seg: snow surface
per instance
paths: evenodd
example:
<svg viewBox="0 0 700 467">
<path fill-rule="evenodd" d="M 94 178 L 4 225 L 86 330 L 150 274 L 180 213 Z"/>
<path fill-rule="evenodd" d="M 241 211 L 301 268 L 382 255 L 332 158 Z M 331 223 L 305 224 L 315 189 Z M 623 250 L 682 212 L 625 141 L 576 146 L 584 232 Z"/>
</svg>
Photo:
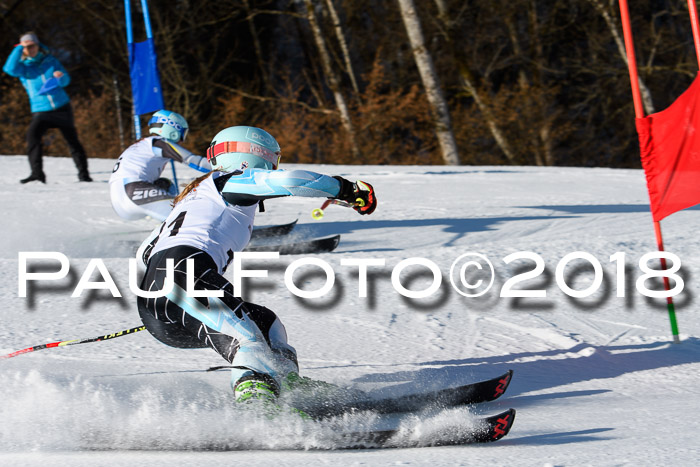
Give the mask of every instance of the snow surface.
<svg viewBox="0 0 700 467">
<path fill-rule="evenodd" d="M 232 406 L 227 371 L 203 371 L 226 362 L 210 349 L 180 350 L 162 345 L 145 332 L 102 342 L 47 349 L 0 361 L 0 465 L 395 465 L 694 465 L 700 457 L 699 423 L 700 381 L 700 325 L 696 297 L 700 265 L 697 209 L 678 213 L 663 221 L 666 249 L 682 258 L 685 290 L 676 300 L 682 344 L 673 344 L 664 299 L 647 299 L 635 289 L 639 258 L 656 249 L 643 172 L 636 170 L 514 167 L 299 166 L 374 184 L 380 204 L 374 216 L 361 217 L 345 207 L 329 206 L 323 221 L 311 220 L 310 211 L 322 204 L 320 199 L 281 199 L 267 202 L 257 224 L 279 224 L 300 218 L 292 239 L 342 233 L 341 245 L 334 253 L 315 255 L 334 267 L 336 283 L 327 297 L 304 300 L 295 298 L 283 284 L 284 270 L 300 255 L 248 262 L 250 268 L 268 268 L 270 277 L 247 280 L 244 297 L 274 309 L 285 323 L 304 375 L 372 393 L 406 393 L 493 377 L 510 368 L 516 372 L 509 390 L 500 400 L 473 408 L 471 413 L 493 414 L 512 406 L 519 411 L 509 437 L 491 445 L 366 451 L 317 451 L 334 445 L 336 433 L 372 426 L 401 423 L 428 441 L 435 426 L 470 429 L 473 415 L 465 409 L 426 413 L 400 421 L 362 414 L 311 426 L 292 417 L 261 420 Z M 0 156 L 0 194 L 2 202 L 2 240 L 0 244 L 1 354 L 43 343 L 97 336 L 141 325 L 128 284 L 128 261 L 136 244 L 157 223 L 148 219 L 129 223 L 118 218 L 110 207 L 107 182 L 114 161 L 90 159 L 94 184 L 79 183 L 71 159 L 44 158 L 48 184 L 17 184 L 29 172 L 25 156 Z M 557 262 L 575 250 L 590 253 L 602 264 L 604 280 L 599 293 L 575 300 L 563 294 L 555 278 Z M 18 252 L 58 250 L 70 258 L 70 275 L 62 281 L 31 283 L 28 298 L 18 297 Z M 400 261 L 418 256 L 437 263 L 444 278 L 438 290 L 429 298 L 407 299 L 393 288 L 390 274 Z M 497 271 L 493 289 L 479 298 L 462 297 L 449 283 L 450 265 L 468 251 L 487 255 Z M 523 250 L 542 256 L 546 271 L 513 287 L 546 290 L 546 298 L 499 298 L 505 280 L 534 268 L 532 261 L 503 262 L 503 257 Z M 86 290 L 80 299 L 70 297 L 91 258 L 102 258 L 124 298 L 113 298 L 107 290 Z M 380 258 L 386 266 L 369 268 L 369 297 L 358 297 L 358 268 L 340 265 L 341 259 Z M 592 267 L 571 262 L 564 277 L 572 288 L 584 291 L 593 281 Z M 425 289 L 433 280 L 424 267 L 410 266 L 399 278 L 411 290 Z M 619 251 L 626 253 L 626 297 L 617 297 L 616 265 L 608 258 Z M 317 269 L 301 270 L 293 276 L 302 288 L 315 291 L 326 281 Z M 223 443 L 258 450 L 211 452 L 206 447 Z M 180 182 L 197 175 L 188 168 L 179 167 Z M 55 261 L 38 264 L 41 271 L 57 271 Z"/>
</svg>

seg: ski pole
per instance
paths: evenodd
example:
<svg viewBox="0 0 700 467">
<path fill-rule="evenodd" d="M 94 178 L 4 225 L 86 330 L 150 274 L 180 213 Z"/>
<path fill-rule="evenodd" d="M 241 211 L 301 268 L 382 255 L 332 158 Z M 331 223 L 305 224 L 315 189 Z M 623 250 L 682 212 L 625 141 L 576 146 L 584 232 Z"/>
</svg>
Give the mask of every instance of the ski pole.
<svg viewBox="0 0 700 467">
<path fill-rule="evenodd" d="M 18 355 L 35 351 L 47 348 L 57 347 L 102 341 L 141 331 L 147 328 L 143 326 L 136 327 L 118 332 L 97 337 L 54 342 L 35 346 L 13 352 L 9 354 L 0 356 L 1 359 L 14 357 Z"/>
<path fill-rule="evenodd" d="M 311 215 L 313 219 L 318 220 L 324 217 L 324 211 L 330 204 L 353 208 L 357 206 L 363 207 L 365 203 L 361 198 L 358 198 L 356 203 L 351 203 L 344 201 L 336 199 L 328 199 L 323 203 L 321 207 L 313 210 Z"/>
<path fill-rule="evenodd" d="M 174 164 L 174 160 L 170 159 L 173 176 L 173 182 L 179 194 L 179 190 L 177 178 L 176 171 Z"/>
</svg>

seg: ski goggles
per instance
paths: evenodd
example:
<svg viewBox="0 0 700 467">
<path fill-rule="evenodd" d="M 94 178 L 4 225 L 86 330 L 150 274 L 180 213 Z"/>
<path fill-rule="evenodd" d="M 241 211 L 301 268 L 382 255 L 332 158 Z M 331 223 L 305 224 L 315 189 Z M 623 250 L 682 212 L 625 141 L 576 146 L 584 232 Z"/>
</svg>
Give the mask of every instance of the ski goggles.
<svg viewBox="0 0 700 467">
<path fill-rule="evenodd" d="M 180 133 L 181 138 L 184 142 L 189 131 L 189 128 L 183 127 L 179 124 L 171 119 L 164 116 L 153 116 L 148 123 L 149 127 L 158 128 L 166 125 L 170 126 L 174 128 Z"/>
<path fill-rule="evenodd" d="M 260 157 L 266 161 L 271 163 L 276 171 L 279 164 L 281 155 L 280 152 L 275 152 L 268 149 L 255 143 L 244 142 L 226 141 L 209 147 L 207 150 L 207 160 L 210 162 L 219 155 L 227 153 L 242 153 L 249 154 Z"/>
</svg>

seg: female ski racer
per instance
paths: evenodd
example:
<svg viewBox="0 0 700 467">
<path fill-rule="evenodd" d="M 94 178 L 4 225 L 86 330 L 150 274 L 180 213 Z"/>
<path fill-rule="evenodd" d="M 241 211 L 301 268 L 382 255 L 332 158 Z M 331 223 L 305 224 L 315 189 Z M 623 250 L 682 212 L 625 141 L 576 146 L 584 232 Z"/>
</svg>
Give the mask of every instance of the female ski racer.
<svg viewBox="0 0 700 467">
<path fill-rule="evenodd" d="M 109 181 L 111 201 L 114 211 L 121 217 L 128 220 L 134 220 L 149 216 L 160 221 L 165 220 L 172 208 L 172 201 L 177 194 L 177 187 L 166 178 L 159 178 L 169 160 L 184 163 L 197 170 L 206 172 L 211 168 L 204 157 L 193 154 L 176 143 L 186 139 L 188 131 L 187 121 L 179 114 L 166 110 L 161 110 L 154 113 L 149 122 L 149 133 L 156 136 L 145 137 L 133 144 L 122 153 L 115 165 Z"/>
<path fill-rule="evenodd" d="M 142 320 L 152 335 L 165 344 L 181 348 L 211 347 L 232 365 L 231 382 L 236 402 L 260 401 L 273 404 L 282 388 L 300 380 L 295 349 L 288 344 L 285 328 L 274 312 L 263 306 L 248 302 L 234 296 L 233 286 L 222 275 L 236 252 L 243 250 L 250 238 L 256 211 L 263 200 L 287 196 L 324 197 L 342 200 L 353 204 L 359 214 L 371 214 L 378 204 L 372 185 L 359 181 L 353 183 L 339 176 L 333 177 L 305 170 L 277 170 L 281 150 L 274 137 L 262 129 L 246 126 L 236 126 L 222 130 L 216 135 L 207 151 L 207 158 L 214 171 L 193 181 L 176 197 L 173 209 L 161 226 L 142 244 L 140 255 L 147 267 L 140 289 L 150 292 L 164 290 L 167 259 L 174 259 L 174 289 L 161 298 L 138 298 L 138 309 Z M 189 297 L 185 291 L 192 288 L 198 291 L 220 291 L 220 297 Z M 192 287 L 186 288 L 187 260 L 193 260 Z"/>
</svg>

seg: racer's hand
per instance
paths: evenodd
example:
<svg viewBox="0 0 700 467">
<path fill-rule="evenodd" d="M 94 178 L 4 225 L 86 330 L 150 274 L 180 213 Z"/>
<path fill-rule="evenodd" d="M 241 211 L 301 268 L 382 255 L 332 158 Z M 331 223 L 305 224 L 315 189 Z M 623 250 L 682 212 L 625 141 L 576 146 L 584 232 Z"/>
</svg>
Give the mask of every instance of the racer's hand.
<svg viewBox="0 0 700 467">
<path fill-rule="evenodd" d="M 337 199 L 348 202 L 353 205 L 353 209 L 362 215 L 372 214 L 377 206 L 377 199 L 373 187 L 368 183 L 361 181 L 357 181 L 353 183 L 341 177 L 335 177 L 341 183 L 341 187 Z"/>
<path fill-rule="evenodd" d="M 362 215 L 372 214 L 377 206 L 377 201 L 373 187 L 368 183 L 361 181 L 356 181 L 354 184 L 354 203 L 356 205 L 352 208 Z"/>
</svg>

